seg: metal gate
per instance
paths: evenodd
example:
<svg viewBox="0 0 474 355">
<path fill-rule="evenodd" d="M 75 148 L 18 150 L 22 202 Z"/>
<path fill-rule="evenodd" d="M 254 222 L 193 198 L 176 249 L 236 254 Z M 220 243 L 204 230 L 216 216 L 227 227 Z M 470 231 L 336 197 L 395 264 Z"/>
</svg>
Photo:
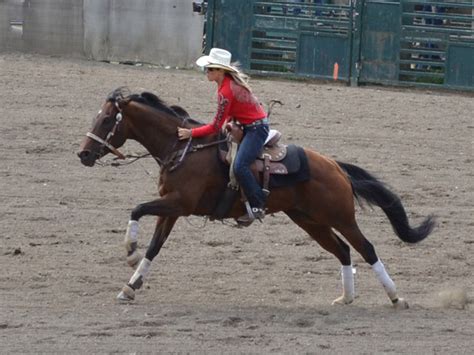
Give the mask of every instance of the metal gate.
<svg viewBox="0 0 474 355">
<path fill-rule="evenodd" d="M 470 0 L 458 1 L 429 1 L 401 0 L 401 27 L 399 73 L 399 81 L 403 83 L 415 83 L 421 85 L 443 85 L 447 87 L 465 88 L 469 87 L 474 88 L 474 1 Z"/>
<path fill-rule="evenodd" d="M 208 6 L 208 26 L 207 51 L 213 46 L 229 48 L 245 69 L 255 72 L 277 75 L 294 75 L 321 78 L 333 78 L 335 65 L 337 68 L 338 79 L 349 80 L 351 62 L 352 18 L 352 4 L 329 4 L 329 0 L 317 0 L 313 3 L 277 0 L 269 1 L 241 0 L 237 1 L 211 0 Z"/>
<path fill-rule="evenodd" d="M 247 71 L 267 74 L 342 80 L 353 84 L 366 83 L 424 85 L 474 90 L 474 0 L 429 1 L 425 0 L 281 0 L 266 1 L 250 0 L 230 1 L 226 0 L 209 0 L 207 50 L 214 46 L 228 48 Z"/>
<path fill-rule="evenodd" d="M 359 13 L 359 37 L 360 45 L 359 52 L 355 59 L 356 63 L 354 76 L 357 83 L 392 83 L 398 80 L 398 62 L 400 31 L 400 5 L 399 1 L 375 0 L 367 0 L 360 6 Z"/>
<path fill-rule="evenodd" d="M 338 78 L 348 81 L 350 73 L 350 60 L 352 17 L 350 16 L 352 9 L 351 5 L 340 5 L 317 3 L 312 4 L 289 2 L 283 2 L 255 1 L 253 7 L 252 40 L 250 48 L 250 69 L 261 71 L 276 71 L 320 78 L 332 78 L 336 68 Z"/>
</svg>

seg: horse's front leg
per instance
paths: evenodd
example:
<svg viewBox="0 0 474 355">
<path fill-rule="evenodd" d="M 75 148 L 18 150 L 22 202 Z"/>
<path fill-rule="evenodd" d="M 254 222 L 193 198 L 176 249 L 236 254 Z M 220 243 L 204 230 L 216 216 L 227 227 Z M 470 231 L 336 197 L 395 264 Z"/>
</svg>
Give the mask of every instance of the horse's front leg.
<svg viewBox="0 0 474 355">
<path fill-rule="evenodd" d="M 177 198 L 172 195 L 165 195 L 164 197 L 150 202 L 141 204 L 134 208 L 131 214 L 131 217 L 127 229 L 124 243 L 127 254 L 127 262 L 132 268 L 136 267 L 142 258 L 137 249 L 138 243 L 139 219 L 146 215 L 169 216 L 178 216 L 183 214 L 183 209 Z"/>
<path fill-rule="evenodd" d="M 147 274 L 148 274 L 151 263 L 154 258 L 159 252 L 170 233 L 178 217 L 158 217 L 157 225 L 151 242 L 147 250 L 145 258 L 143 258 L 129 281 L 122 289 L 117 298 L 122 301 L 129 301 L 135 299 L 135 290 L 139 289 L 143 285 L 143 281 Z"/>
</svg>

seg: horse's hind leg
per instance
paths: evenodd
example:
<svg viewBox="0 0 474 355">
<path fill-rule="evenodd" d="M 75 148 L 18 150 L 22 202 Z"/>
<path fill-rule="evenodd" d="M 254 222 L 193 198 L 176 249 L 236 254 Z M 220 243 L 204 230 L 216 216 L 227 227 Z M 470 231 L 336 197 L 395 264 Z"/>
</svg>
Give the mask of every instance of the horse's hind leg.
<svg viewBox="0 0 474 355">
<path fill-rule="evenodd" d="M 374 247 L 365 237 L 360 230 L 356 222 L 355 221 L 348 226 L 339 226 L 336 228 L 353 247 L 359 252 L 366 262 L 370 264 L 377 278 L 384 288 L 392 303 L 395 307 L 401 309 L 408 308 L 407 302 L 403 299 L 398 297 L 395 284 L 388 274 L 383 264 L 376 255 Z"/>
<path fill-rule="evenodd" d="M 342 264 L 341 271 L 342 278 L 343 294 L 332 302 L 332 304 L 349 304 L 353 302 L 355 294 L 353 272 L 350 255 L 350 247 L 336 235 L 328 225 L 320 225 L 316 223 L 304 214 L 298 211 L 286 211 L 287 215 L 325 249 L 337 257 Z"/>
</svg>

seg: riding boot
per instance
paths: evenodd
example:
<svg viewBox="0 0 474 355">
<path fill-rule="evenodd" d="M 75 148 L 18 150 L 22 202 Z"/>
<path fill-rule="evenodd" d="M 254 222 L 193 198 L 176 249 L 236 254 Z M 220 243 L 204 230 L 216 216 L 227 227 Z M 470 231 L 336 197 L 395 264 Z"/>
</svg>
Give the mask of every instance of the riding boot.
<svg viewBox="0 0 474 355">
<path fill-rule="evenodd" d="M 245 227 L 250 225 L 257 219 L 261 222 L 263 222 L 263 218 L 265 217 L 265 212 L 263 208 L 256 208 L 254 207 L 249 209 L 248 213 L 238 218 L 237 221 L 238 224 Z"/>
<path fill-rule="evenodd" d="M 246 201 L 245 205 L 246 203 L 247 214 L 244 215 L 238 218 L 237 219 L 238 224 L 242 226 L 248 226 L 253 223 L 254 220 L 257 219 L 261 222 L 263 222 L 263 218 L 265 217 L 265 212 L 264 208 L 265 204 L 270 192 L 266 189 L 262 189 L 262 190 L 264 197 L 260 207 L 251 207 L 248 201 Z"/>
</svg>

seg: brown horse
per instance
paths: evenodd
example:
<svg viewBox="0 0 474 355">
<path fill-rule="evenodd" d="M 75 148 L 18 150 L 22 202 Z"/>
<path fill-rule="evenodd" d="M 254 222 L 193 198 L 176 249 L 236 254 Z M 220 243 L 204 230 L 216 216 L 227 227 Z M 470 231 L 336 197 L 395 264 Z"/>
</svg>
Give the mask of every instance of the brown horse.
<svg viewBox="0 0 474 355">
<path fill-rule="evenodd" d="M 111 152 L 118 156 L 124 157 L 118 150 L 128 139 L 136 140 L 144 146 L 160 165 L 159 194 L 161 198 L 136 206 L 132 211 L 125 238 L 125 245 L 128 253 L 127 260 L 131 267 L 138 266 L 129 281 L 118 295 L 120 300 L 132 300 L 147 274 L 152 261 L 159 252 L 179 217 L 191 215 L 211 216 L 227 184 L 228 176 L 217 155 L 217 136 L 204 137 L 196 141 L 178 141 L 177 127 L 195 127 L 201 124 L 189 119 L 185 111 L 177 106 L 168 106 L 152 93 L 125 95 L 118 89 L 108 96 L 95 120 L 93 127 L 84 140 L 78 155 L 85 166 L 93 166 L 97 159 Z M 342 264 L 343 294 L 332 303 L 349 304 L 354 300 L 354 284 L 350 248 L 334 231 L 338 231 L 372 268 L 396 308 L 407 308 L 407 303 L 397 295 L 396 287 L 378 258 L 372 245 L 360 231 L 355 218 L 354 196 L 380 207 L 385 213 L 398 237 L 406 243 L 417 243 L 429 235 L 435 226 L 433 217 L 429 216 L 416 228 L 410 227 L 406 213 L 400 199 L 381 182 L 364 170 L 354 165 L 338 162 L 308 149 L 304 149 L 309 165 L 310 179 L 287 187 L 279 187 L 271 190 L 266 207 L 268 213 L 283 211 L 325 249 L 336 256 Z M 144 258 L 139 255 L 137 248 L 138 221 L 145 215 L 158 216 L 155 232 Z M 226 217 L 236 218 L 246 212 L 241 201 L 237 200 Z"/>
</svg>

